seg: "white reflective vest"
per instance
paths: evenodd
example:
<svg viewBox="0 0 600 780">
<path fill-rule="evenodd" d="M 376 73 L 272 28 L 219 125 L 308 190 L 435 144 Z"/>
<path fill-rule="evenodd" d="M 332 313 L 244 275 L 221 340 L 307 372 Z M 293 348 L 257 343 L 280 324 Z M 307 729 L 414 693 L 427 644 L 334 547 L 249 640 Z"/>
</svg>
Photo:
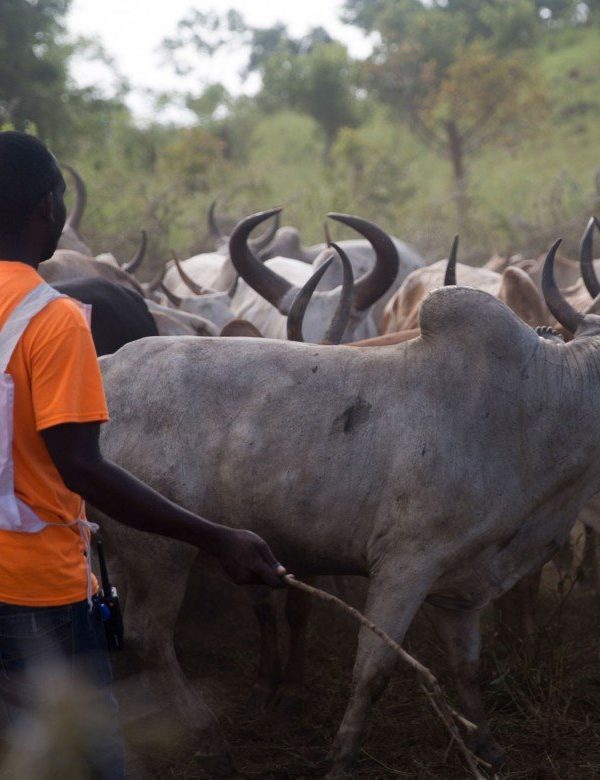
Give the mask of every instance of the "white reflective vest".
<svg viewBox="0 0 600 780">
<path fill-rule="evenodd" d="M 89 533 L 84 529 L 97 530 L 97 526 L 87 521 L 83 516 L 83 501 L 80 516 L 71 522 L 47 522 L 38 517 L 34 510 L 15 495 L 13 451 L 14 397 L 14 382 L 7 370 L 8 364 L 20 339 L 32 319 L 52 301 L 58 298 L 65 297 L 44 282 L 29 292 L 11 313 L 0 332 L 0 530 L 28 533 L 38 533 L 50 525 L 58 525 L 66 528 L 77 525 L 82 536 L 88 558 L 88 601 L 91 597 L 91 588 L 92 584 L 89 557 Z M 89 307 L 83 307 L 85 312 L 89 317 Z"/>
</svg>

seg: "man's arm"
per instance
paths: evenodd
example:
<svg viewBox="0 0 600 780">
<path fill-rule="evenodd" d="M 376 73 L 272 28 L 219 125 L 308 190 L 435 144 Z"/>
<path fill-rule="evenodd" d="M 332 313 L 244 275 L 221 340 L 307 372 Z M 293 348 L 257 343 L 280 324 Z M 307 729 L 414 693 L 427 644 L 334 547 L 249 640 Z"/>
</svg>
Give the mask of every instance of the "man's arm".
<svg viewBox="0 0 600 780">
<path fill-rule="evenodd" d="M 51 457 L 67 487 L 114 520 L 134 528 L 187 542 L 216 557 L 233 581 L 240 584 L 264 583 L 274 587 L 282 586 L 285 569 L 279 565 L 267 544 L 252 532 L 227 528 L 206 520 L 176 505 L 121 468 L 102 457 L 99 447 L 99 423 L 66 423 L 45 429 L 41 432 Z"/>
</svg>

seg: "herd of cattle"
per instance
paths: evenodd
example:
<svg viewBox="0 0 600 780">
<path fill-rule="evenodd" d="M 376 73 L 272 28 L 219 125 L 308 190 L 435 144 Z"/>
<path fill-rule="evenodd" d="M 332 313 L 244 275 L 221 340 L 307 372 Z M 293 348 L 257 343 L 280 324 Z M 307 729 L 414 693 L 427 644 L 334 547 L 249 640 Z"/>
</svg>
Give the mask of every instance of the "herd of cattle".
<svg viewBox="0 0 600 780">
<path fill-rule="evenodd" d="M 101 432 L 103 453 L 175 502 L 214 521 L 255 531 L 266 539 L 284 565 L 298 576 L 353 575 L 368 577 L 367 616 L 400 643 L 421 604 L 429 603 L 445 642 L 462 713 L 479 727 L 468 739 L 476 754 L 495 766 L 503 757 L 487 726 L 477 683 L 480 608 L 508 593 L 531 592 L 530 579 L 563 546 L 578 516 L 600 531 L 600 505 L 593 499 L 600 487 L 600 260 L 593 261 L 594 218 L 584 232 L 578 262 L 557 255 L 557 242 L 543 260 L 493 258 L 481 269 L 457 263 L 457 238 L 448 259 L 425 266 L 416 251 L 364 219 L 332 212 L 328 217 L 353 229 L 361 238 L 304 248 L 295 229 L 279 226 L 279 209 L 243 218 L 228 238 L 220 235 L 211 211 L 217 251 L 167 263 L 155 280 L 145 285 L 135 278 L 144 251 L 123 267 L 111 255 L 92 256 L 79 234 L 84 199 L 82 182 L 74 173 L 80 195 L 55 255 L 39 268 L 47 282 L 93 306 L 92 325 L 112 419 Z M 145 684 L 195 733 L 211 777 L 229 772 L 227 749 L 210 709 L 186 679 L 174 650 L 174 627 L 197 551 L 188 545 L 123 527 L 89 508 L 99 522 L 126 591 L 126 636 L 150 671 Z M 301 592 L 286 592 L 291 651 L 285 665 L 280 661 L 277 618 L 271 595 L 258 588 L 251 596 L 262 633 L 257 691 L 267 701 L 300 695 L 309 606 Z M 351 777 L 369 711 L 388 681 L 396 658 L 376 636 L 360 631 L 351 695 L 334 743 L 329 778 Z M 272 226 L 254 240 L 249 234 L 263 222 Z"/>
</svg>

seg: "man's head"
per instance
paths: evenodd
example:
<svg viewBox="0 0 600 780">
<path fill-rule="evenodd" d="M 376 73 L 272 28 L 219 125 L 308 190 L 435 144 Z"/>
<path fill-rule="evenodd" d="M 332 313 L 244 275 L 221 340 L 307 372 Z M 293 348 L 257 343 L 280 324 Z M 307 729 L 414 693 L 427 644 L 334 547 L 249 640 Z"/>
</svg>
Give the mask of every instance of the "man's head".
<svg viewBox="0 0 600 780">
<path fill-rule="evenodd" d="M 0 132 L 0 252 L 4 246 L 23 247 L 39 256 L 21 259 L 36 263 L 48 258 L 54 253 L 64 225 L 66 214 L 64 199 L 65 183 L 55 158 L 39 140 L 29 135 L 13 132 Z"/>
</svg>

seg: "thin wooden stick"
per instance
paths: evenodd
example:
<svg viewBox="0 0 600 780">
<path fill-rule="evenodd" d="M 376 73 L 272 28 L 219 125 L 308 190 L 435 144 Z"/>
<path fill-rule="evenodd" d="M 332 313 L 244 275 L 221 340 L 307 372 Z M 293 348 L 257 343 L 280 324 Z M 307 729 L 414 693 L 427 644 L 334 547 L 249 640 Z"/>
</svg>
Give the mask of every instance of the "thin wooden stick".
<svg viewBox="0 0 600 780">
<path fill-rule="evenodd" d="M 490 769 L 491 765 L 476 756 L 467 746 L 461 736 L 456 724 L 456 720 L 470 731 L 476 730 L 477 726 L 465 718 L 450 706 L 437 679 L 430 670 L 405 650 L 387 634 L 359 611 L 334 595 L 309 585 L 289 574 L 284 576 L 288 585 L 303 591 L 321 600 L 335 605 L 350 615 L 358 622 L 374 633 L 406 663 L 414 669 L 424 682 L 420 685 L 434 710 L 463 754 L 473 776 L 478 780 L 486 780 L 477 765 Z"/>
</svg>

